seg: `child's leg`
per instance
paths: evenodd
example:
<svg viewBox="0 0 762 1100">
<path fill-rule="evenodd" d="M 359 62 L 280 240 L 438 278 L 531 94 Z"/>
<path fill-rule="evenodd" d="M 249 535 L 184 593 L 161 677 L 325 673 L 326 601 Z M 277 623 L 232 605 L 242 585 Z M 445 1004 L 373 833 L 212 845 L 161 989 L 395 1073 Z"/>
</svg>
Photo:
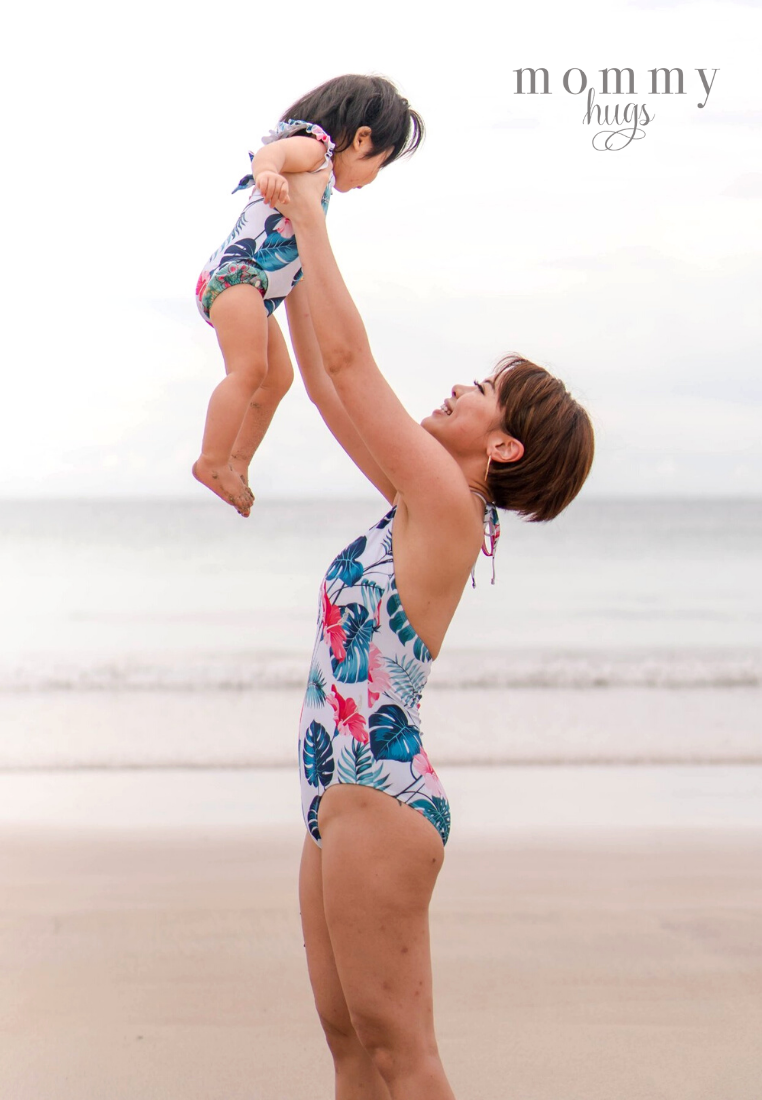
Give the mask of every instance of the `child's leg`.
<svg viewBox="0 0 762 1100">
<path fill-rule="evenodd" d="M 248 284 L 238 284 L 227 289 L 212 302 L 209 316 L 215 330 L 225 363 L 226 376 L 213 392 L 209 404 L 202 445 L 202 453 L 193 468 L 194 476 L 224 500 L 236 507 L 241 514 L 248 515 L 254 498 L 230 465 L 230 456 L 252 396 L 264 380 L 267 370 L 267 315 L 259 290 Z"/>
<path fill-rule="evenodd" d="M 273 315 L 267 318 L 268 343 L 267 348 L 267 374 L 249 403 L 242 427 L 234 444 L 231 455 L 231 467 L 248 486 L 248 467 L 268 428 L 279 404 L 293 381 L 294 373 L 283 334 Z"/>
</svg>

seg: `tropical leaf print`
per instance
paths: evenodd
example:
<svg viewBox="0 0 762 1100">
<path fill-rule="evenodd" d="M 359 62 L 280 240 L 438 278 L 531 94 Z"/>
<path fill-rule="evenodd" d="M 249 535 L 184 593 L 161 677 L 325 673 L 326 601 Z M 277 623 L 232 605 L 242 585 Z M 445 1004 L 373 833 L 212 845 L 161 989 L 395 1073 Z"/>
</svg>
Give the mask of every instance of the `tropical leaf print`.
<svg viewBox="0 0 762 1100">
<path fill-rule="evenodd" d="M 369 717 L 370 743 L 373 754 L 377 759 L 390 759 L 400 761 L 411 761 L 421 750 L 420 730 L 408 723 L 405 711 L 396 704 L 385 704 Z"/>
<path fill-rule="evenodd" d="M 274 238 L 277 236 L 284 240 L 290 239 L 294 237 L 294 231 L 293 226 L 289 218 L 277 212 L 267 217 L 265 221 L 264 231 L 266 235 Z"/>
<path fill-rule="evenodd" d="M 310 671 L 305 698 L 307 703 L 310 707 L 317 708 L 326 702 L 325 679 L 317 665 L 313 665 Z"/>
<path fill-rule="evenodd" d="M 307 825 L 310 833 L 316 841 L 321 839 L 318 824 L 318 819 L 319 805 L 323 795 L 317 795 L 313 799 L 308 810 L 307 821 Z"/>
<path fill-rule="evenodd" d="M 230 241 L 239 234 L 246 220 L 246 210 L 244 210 L 239 216 L 232 231 L 230 237 Z"/>
<path fill-rule="evenodd" d="M 226 248 L 221 258 L 221 262 L 228 262 L 234 260 L 244 260 L 251 263 L 258 262 L 258 255 L 257 240 L 250 238 L 243 238 Z"/>
<path fill-rule="evenodd" d="M 392 588 L 387 603 L 388 616 L 391 628 L 404 644 L 413 641 L 413 653 L 418 660 L 426 662 L 431 661 L 431 657 L 427 648 L 411 626 L 400 600 L 395 584 Z"/>
<path fill-rule="evenodd" d="M 329 785 L 334 775 L 335 765 L 332 749 L 331 739 L 326 730 L 318 721 L 312 721 L 306 731 L 304 737 L 303 759 L 305 777 L 310 785 L 316 787 Z"/>
<path fill-rule="evenodd" d="M 337 770 L 340 783 L 365 785 L 383 791 L 390 785 L 390 781 L 384 777 L 382 765 L 374 759 L 369 746 L 365 743 L 353 739 L 350 744 L 345 745 L 339 757 Z"/>
<path fill-rule="evenodd" d="M 341 659 L 331 653 L 331 663 L 333 674 L 338 681 L 344 683 L 356 683 L 367 679 L 370 640 L 374 629 L 374 620 L 370 617 L 366 608 L 356 603 L 346 604 L 342 609 L 341 625 L 345 633 L 344 646 L 345 656 Z"/>
<path fill-rule="evenodd" d="M 377 610 L 383 594 L 383 589 L 373 581 L 363 580 L 355 587 L 359 589 L 361 600 L 371 616 L 375 616 Z"/>
<path fill-rule="evenodd" d="M 398 658 L 385 658 L 385 664 L 388 675 L 395 692 L 406 706 L 410 708 L 415 707 L 419 704 L 427 678 L 427 674 L 414 659 L 402 657 Z"/>
<path fill-rule="evenodd" d="M 435 796 L 431 798 L 418 798 L 410 802 L 410 806 L 419 810 L 432 822 L 439 832 L 444 844 L 446 843 L 449 835 L 451 823 L 450 807 L 446 799 Z"/>
<path fill-rule="evenodd" d="M 380 519 L 373 529 L 382 530 L 390 524 L 396 511 L 396 507 L 391 509 L 388 513 Z"/>
<path fill-rule="evenodd" d="M 290 263 L 298 259 L 298 252 L 295 237 L 285 238 L 278 233 L 270 233 L 258 248 L 256 260 L 259 266 L 266 271 L 272 271 L 285 267 Z"/>
<path fill-rule="evenodd" d="M 365 549 L 367 544 L 367 539 L 364 535 L 353 541 L 350 545 L 340 552 L 331 564 L 326 575 L 326 580 L 332 580 L 338 577 L 346 585 L 351 586 L 356 584 L 363 575 L 363 565 L 358 559 Z"/>
</svg>

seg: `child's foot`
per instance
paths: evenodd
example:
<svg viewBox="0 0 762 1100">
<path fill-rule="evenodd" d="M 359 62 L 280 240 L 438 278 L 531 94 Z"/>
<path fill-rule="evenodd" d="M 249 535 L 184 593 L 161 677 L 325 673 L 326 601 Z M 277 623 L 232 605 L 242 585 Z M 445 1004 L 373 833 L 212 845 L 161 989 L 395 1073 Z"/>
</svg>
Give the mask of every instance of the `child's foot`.
<svg viewBox="0 0 762 1100">
<path fill-rule="evenodd" d="M 230 467 L 241 479 L 246 488 L 250 490 L 249 481 L 249 464 L 250 460 L 240 456 L 232 455 L 230 459 Z"/>
<path fill-rule="evenodd" d="M 247 485 L 243 483 L 239 475 L 227 464 L 215 467 L 202 455 L 193 466 L 192 471 L 195 478 L 226 502 L 235 507 L 240 514 L 245 517 L 249 515 L 254 498 Z"/>
</svg>

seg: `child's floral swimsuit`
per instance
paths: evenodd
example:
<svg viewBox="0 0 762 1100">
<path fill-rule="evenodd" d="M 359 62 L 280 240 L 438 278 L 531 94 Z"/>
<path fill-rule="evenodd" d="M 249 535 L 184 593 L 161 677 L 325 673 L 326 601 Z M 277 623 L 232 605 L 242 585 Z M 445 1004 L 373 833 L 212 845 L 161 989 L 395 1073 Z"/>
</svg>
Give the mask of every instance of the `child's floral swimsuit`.
<svg viewBox="0 0 762 1100">
<path fill-rule="evenodd" d="M 299 751 L 303 815 L 311 835 L 319 845 L 318 809 L 324 791 L 335 783 L 370 786 L 388 794 L 423 814 L 435 826 L 445 844 L 450 830 L 450 809 L 447 797 L 423 746 L 418 705 L 433 662 L 428 649 L 409 623 L 397 590 L 391 544 L 396 505 L 369 531 L 352 542 L 332 561 L 321 585 L 317 635 L 299 729 Z"/>
<path fill-rule="evenodd" d="M 301 264 L 290 220 L 268 205 L 254 186 L 249 200 L 226 241 L 210 257 L 203 269 L 196 287 L 196 301 L 202 315 L 209 324 L 209 311 L 215 298 L 230 286 L 248 282 L 258 289 L 262 295 L 268 316 L 275 310 L 302 276 Z M 297 134 L 308 134 L 325 144 L 325 159 L 314 171 L 332 167 L 334 143 L 320 126 L 301 120 L 283 121 L 261 141 L 266 144 Z M 249 174 L 241 179 L 233 193 L 253 187 L 253 176 Z M 334 180 L 332 175 L 322 198 L 323 211 L 327 211 Z"/>
</svg>

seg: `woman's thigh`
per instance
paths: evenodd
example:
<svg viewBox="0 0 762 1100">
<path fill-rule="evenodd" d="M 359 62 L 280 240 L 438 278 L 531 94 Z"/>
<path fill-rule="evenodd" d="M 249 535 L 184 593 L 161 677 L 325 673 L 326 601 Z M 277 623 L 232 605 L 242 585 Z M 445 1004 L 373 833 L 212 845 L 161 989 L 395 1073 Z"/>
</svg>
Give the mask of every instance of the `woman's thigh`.
<svg viewBox="0 0 762 1100">
<path fill-rule="evenodd" d="M 339 981 L 353 1025 L 365 1046 L 434 1047 L 432 988 L 428 910 L 432 892 L 443 861 L 443 845 L 436 828 L 415 810 L 374 789 L 348 785 L 329 788 L 320 803 L 319 825 L 322 842 L 322 873 L 323 907 Z"/>
</svg>

